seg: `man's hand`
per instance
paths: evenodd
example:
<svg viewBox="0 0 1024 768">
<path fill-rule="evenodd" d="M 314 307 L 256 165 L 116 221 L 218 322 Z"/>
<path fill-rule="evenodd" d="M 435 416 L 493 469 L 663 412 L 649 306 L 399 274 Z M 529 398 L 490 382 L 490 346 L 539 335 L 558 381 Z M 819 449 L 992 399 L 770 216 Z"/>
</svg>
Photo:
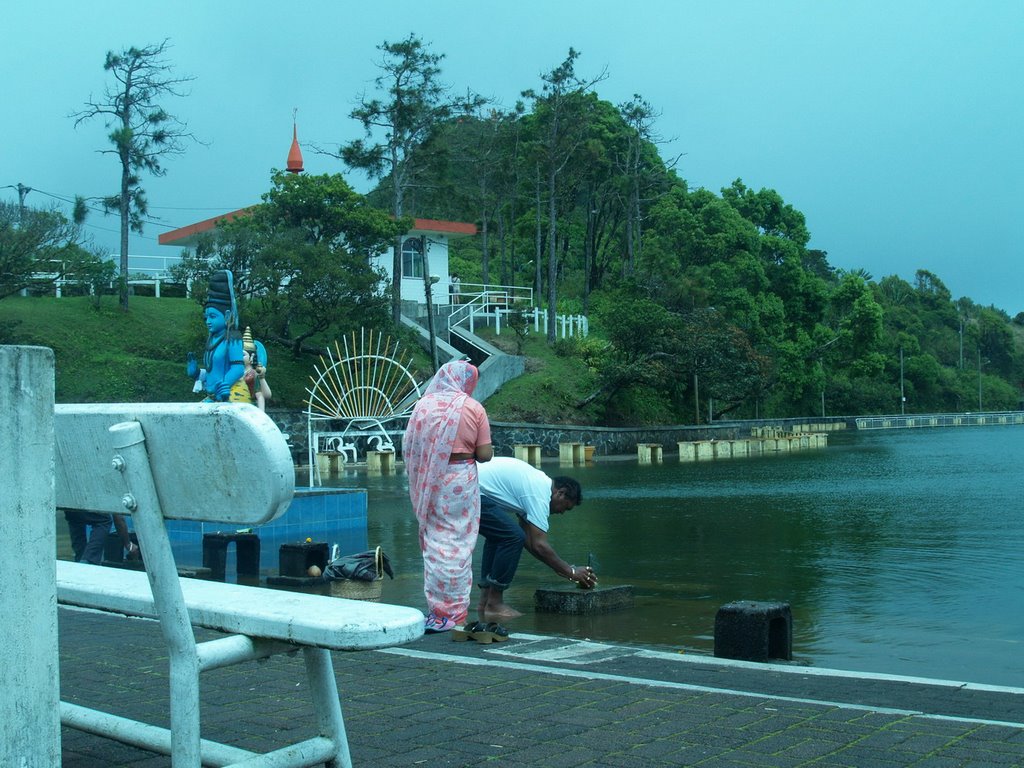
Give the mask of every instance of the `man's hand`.
<svg viewBox="0 0 1024 768">
<path fill-rule="evenodd" d="M 575 581 L 580 588 L 587 589 L 593 589 L 597 584 L 598 580 L 596 575 L 590 566 L 584 567 L 577 567 L 573 566 L 573 573 L 571 580 Z"/>
</svg>

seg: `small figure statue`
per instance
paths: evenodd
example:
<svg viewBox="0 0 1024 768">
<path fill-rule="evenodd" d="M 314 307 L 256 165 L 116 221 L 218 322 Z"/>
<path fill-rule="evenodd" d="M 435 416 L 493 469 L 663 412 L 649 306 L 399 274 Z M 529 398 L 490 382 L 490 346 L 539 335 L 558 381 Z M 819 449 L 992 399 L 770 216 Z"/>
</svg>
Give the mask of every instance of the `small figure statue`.
<svg viewBox="0 0 1024 768">
<path fill-rule="evenodd" d="M 229 400 L 232 387 L 241 380 L 245 371 L 242 340 L 238 332 L 238 315 L 233 286 L 233 274 L 228 270 L 220 270 L 211 275 L 207 299 L 204 308 L 204 319 L 209 333 L 203 357 L 203 367 L 200 368 L 193 353 L 187 355 L 186 374 L 196 382 L 195 391 L 207 390 L 206 402 L 225 402 Z"/>
<path fill-rule="evenodd" d="M 266 403 L 272 396 L 271 391 L 266 379 L 266 365 L 267 357 L 265 347 L 259 342 L 253 340 L 251 329 L 247 326 L 243 334 L 243 358 L 245 369 L 242 380 L 233 386 L 229 398 L 231 402 L 255 403 L 260 410 L 265 411 Z"/>
</svg>

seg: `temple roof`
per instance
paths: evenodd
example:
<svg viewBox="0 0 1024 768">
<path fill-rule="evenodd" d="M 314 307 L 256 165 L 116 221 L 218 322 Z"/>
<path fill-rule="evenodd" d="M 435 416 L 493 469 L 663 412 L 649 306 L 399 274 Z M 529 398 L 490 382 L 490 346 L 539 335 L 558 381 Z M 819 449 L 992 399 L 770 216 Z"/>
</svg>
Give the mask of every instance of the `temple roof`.
<svg viewBox="0 0 1024 768">
<path fill-rule="evenodd" d="M 188 225 L 159 235 L 158 244 L 182 247 L 195 247 L 200 235 L 214 231 L 220 222 L 229 221 L 248 215 L 251 208 L 243 208 Z M 476 225 L 471 223 L 415 218 L 413 227 L 408 234 L 425 233 L 443 234 L 452 237 L 462 237 L 475 235 L 477 231 Z"/>
</svg>

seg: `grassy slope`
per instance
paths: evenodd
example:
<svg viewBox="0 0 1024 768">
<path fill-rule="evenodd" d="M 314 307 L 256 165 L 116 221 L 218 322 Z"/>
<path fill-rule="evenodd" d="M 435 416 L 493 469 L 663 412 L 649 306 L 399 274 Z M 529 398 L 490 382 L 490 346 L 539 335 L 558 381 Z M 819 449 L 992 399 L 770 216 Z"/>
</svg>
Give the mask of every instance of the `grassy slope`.
<svg viewBox="0 0 1024 768">
<path fill-rule="evenodd" d="M 190 299 L 139 297 L 132 297 L 128 314 L 120 312 L 113 297 L 104 297 L 97 309 L 88 297 L 50 298 L 10 298 L 0 301 L 0 343 L 47 346 L 54 350 L 56 359 L 56 396 L 58 402 L 110 402 L 139 401 L 162 402 L 197 401 L 183 367 L 188 350 L 200 355 L 206 334 L 198 305 Z M 508 383 L 485 403 L 491 420 L 548 423 L 592 423 L 592 413 L 578 411 L 574 405 L 594 389 L 593 376 L 579 360 L 555 355 L 541 336 L 529 336 L 522 351 L 527 355 L 527 375 Z M 288 352 L 270 346 L 268 380 L 274 392 L 273 407 L 302 408 L 317 358 L 309 356 L 294 361 Z M 517 352 L 514 334 L 489 339 L 503 351 Z"/>
<path fill-rule="evenodd" d="M 187 351 L 201 355 L 206 333 L 198 305 L 192 299 L 131 297 L 128 314 L 117 309 L 115 297 L 104 297 L 98 309 L 88 297 L 56 298 L 13 298 L 0 301 L 0 339 L 3 343 L 48 346 L 54 350 L 56 361 L 56 397 L 58 402 L 173 402 L 198 400 L 184 371 Z M 309 375 L 313 370 L 313 359 L 292 362 L 287 354 L 272 350 L 268 378 L 275 395 L 274 405 L 301 408 Z"/>
<path fill-rule="evenodd" d="M 561 424 L 595 424 L 597 415 L 593 408 L 579 409 L 575 405 L 597 388 L 596 377 L 579 358 L 556 355 L 542 335 L 531 334 L 526 339 L 521 353 L 526 356 L 526 370 L 524 375 L 507 383 L 484 403 L 491 421 Z M 510 354 L 518 353 L 514 335 L 508 334 L 496 338 L 485 331 L 480 334 L 496 347 Z"/>
</svg>

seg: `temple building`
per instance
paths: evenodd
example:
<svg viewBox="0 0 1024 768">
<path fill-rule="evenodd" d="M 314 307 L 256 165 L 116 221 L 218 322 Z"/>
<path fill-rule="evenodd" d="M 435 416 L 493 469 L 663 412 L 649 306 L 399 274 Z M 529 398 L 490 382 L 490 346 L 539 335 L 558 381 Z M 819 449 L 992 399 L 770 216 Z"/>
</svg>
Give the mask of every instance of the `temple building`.
<svg viewBox="0 0 1024 768">
<path fill-rule="evenodd" d="M 451 296 L 458 293 L 452 287 L 452 277 L 449 270 L 448 248 L 451 240 L 477 234 L 476 225 L 471 223 L 415 218 L 413 228 L 403 236 L 401 287 L 401 300 L 421 304 L 425 302 L 424 278 L 433 275 L 440 279 L 431 287 L 432 302 L 437 306 L 450 304 Z M 215 216 L 159 235 L 158 244 L 184 248 L 194 248 L 201 235 L 215 230 L 219 223 L 248 215 L 248 207 Z M 301 174 L 304 170 L 303 158 L 297 135 L 297 125 L 293 124 L 293 138 L 286 161 L 286 171 Z M 382 269 L 389 279 L 393 279 L 393 255 L 388 251 L 371 256 L 371 263 Z M 423 245 L 427 243 L 427 267 L 425 275 L 423 253 Z"/>
</svg>

